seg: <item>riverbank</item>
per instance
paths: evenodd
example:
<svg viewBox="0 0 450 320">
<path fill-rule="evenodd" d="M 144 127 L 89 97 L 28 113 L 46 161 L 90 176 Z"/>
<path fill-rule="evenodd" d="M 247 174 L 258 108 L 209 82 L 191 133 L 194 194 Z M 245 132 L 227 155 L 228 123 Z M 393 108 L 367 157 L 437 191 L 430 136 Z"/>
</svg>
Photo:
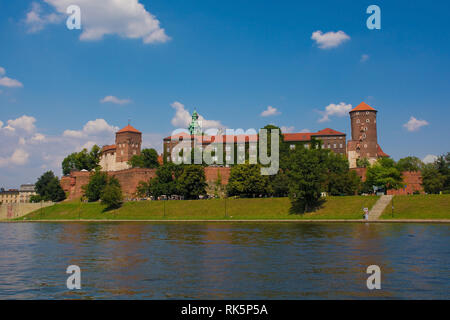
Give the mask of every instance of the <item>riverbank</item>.
<svg viewBox="0 0 450 320">
<path fill-rule="evenodd" d="M 121 208 L 113 210 L 105 210 L 105 206 L 100 203 L 65 202 L 33 212 L 19 220 L 110 220 L 183 220 L 196 221 L 205 220 L 315 220 L 331 220 L 362 219 L 362 208 L 366 207 L 370 209 L 380 197 L 372 196 L 363 197 L 359 196 L 347 196 L 345 197 L 328 197 L 322 207 L 315 212 L 302 214 L 290 214 L 290 202 L 288 198 L 262 198 L 238 199 L 183 200 L 126 202 Z"/>
<path fill-rule="evenodd" d="M 385 209 L 380 218 L 381 219 L 386 219 L 390 220 L 397 219 L 450 219 L 450 194 L 436 195 L 408 195 L 394 196 L 393 199 Z"/>
<path fill-rule="evenodd" d="M 375 196 L 346 196 L 342 197 L 328 197 L 323 206 L 315 212 L 302 214 L 290 214 L 290 202 L 288 198 L 217 199 L 205 200 L 143 201 L 125 203 L 121 208 L 113 210 L 105 210 L 105 206 L 99 203 L 63 202 L 50 207 L 40 209 L 14 221 L 46 221 L 50 222 L 83 221 L 126 221 L 183 222 L 200 222 L 204 221 L 213 222 L 249 222 L 253 221 L 266 222 L 319 222 L 362 222 L 362 208 L 366 207 L 370 210 L 379 198 Z M 391 203 L 387 206 L 379 220 L 370 222 L 450 222 L 450 195 L 411 195 L 411 196 L 394 196 L 394 214 L 392 215 Z"/>
</svg>

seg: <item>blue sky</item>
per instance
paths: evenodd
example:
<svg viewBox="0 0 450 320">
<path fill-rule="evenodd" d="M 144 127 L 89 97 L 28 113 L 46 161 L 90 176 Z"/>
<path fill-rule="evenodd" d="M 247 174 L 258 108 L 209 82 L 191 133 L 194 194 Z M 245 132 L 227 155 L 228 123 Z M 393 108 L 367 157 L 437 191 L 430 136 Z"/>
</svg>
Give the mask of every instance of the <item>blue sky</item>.
<svg viewBox="0 0 450 320">
<path fill-rule="evenodd" d="M 315 131 L 328 127 L 350 134 L 350 122 L 345 110 L 364 101 L 378 110 L 378 140 L 384 151 L 396 159 L 412 154 L 421 158 L 450 151 L 449 129 L 450 109 L 450 31 L 447 27 L 450 4 L 445 1 L 385 1 L 196 1 L 124 0 L 114 7 L 111 0 L 56 0 L 12 1 L 0 0 L 0 186 L 11 187 L 34 181 L 44 171 L 50 169 L 61 175 L 60 162 L 65 155 L 93 143 L 106 144 L 114 142 L 114 130 L 129 122 L 144 133 L 144 145 L 161 148 L 161 139 L 186 121 L 186 111 L 192 112 L 194 108 L 212 125 L 219 123 L 229 128 L 259 128 L 271 122 L 295 132 L 307 129 Z M 81 7 L 81 30 L 67 30 L 65 9 L 71 3 Z M 381 9 L 381 30 L 368 30 L 366 7 L 376 3 Z M 108 95 L 123 103 L 101 102 Z M 316 39 L 325 40 L 322 44 L 311 38 L 316 31 L 322 32 Z M 126 10 L 131 3 L 144 5 L 134 10 Z M 320 122 L 329 105 L 328 121 Z M 273 109 L 267 117 L 261 115 L 270 105 Z M 334 38 L 334 47 L 323 48 L 324 43 L 329 45 Z M 405 124 L 413 118 L 408 130 Z"/>
</svg>

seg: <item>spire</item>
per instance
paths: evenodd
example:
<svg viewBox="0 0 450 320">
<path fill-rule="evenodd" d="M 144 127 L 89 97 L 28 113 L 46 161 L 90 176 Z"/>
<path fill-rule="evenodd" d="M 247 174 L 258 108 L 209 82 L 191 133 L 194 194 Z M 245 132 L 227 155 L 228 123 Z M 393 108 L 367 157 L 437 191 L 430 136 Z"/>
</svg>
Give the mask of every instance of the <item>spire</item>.
<svg viewBox="0 0 450 320">
<path fill-rule="evenodd" d="M 191 135 L 200 135 L 202 132 L 200 124 L 198 122 L 199 115 L 198 114 L 195 108 L 194 111 L 192 114 L 192 119 L 188 129 L 189 130 Z"/>
</svg>

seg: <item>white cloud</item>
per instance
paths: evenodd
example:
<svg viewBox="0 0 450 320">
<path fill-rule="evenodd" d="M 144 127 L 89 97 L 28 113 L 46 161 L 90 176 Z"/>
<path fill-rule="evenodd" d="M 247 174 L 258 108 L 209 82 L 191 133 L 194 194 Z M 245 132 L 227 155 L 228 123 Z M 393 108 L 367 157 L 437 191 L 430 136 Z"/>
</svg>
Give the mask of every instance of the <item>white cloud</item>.
<svg viewBox="0 0 450 320">
<path fill-rule="evenodd" d="M 0 167 L 2 167 L 14 165 L 23 165 L 27 163 L 29 158 L 29 154 L 24 150 L 20 148 L 17 148 L 10 157 L 4 158 L 5 157 L 0 157 Z"/>
<path fill-rule="evenodd" d="M 132 101 L 129 99 L 120 99 L 114 96 L 113 96 L 109 95 L 111 96 L 106 96 L 102 99 L 99 101 L 102 103 L 106 103 L 108 102 L 121 105 L 130 103 Z"/>
<path fill-rule="evenodd" d="M 6 74 L 6 70 L 2 67 L 0 67 L 0 86 L 11 87 L 11 88 L 18 87 L 23 87 L 23 84 L 19 81 L 15 79 L 12 79 L 8 77 L 4 76 Z"/>
<path fill-rule="evenodd" d="M 177 101 L 175 101 L 170 105 L 177 111 L 171 121 L 172 125 L 176 127 L 187 128 L 190 123 L 192 118 L 190 113 L 186 110 L 183 104 Z M 220 121 L 214 120 L 206 120 L 203 116 L 199 114 L 199 118 L 198 120 L 201 125 L 203 129 L 212 128 L 224 128 Z"/>
<path fill-rule="evenodd" d="M 3 126 L 3 123 L 4 122 L 0 121 L 0 130 Z"/>
<path fill-rule="evenodd" d="M 323 49 L 327 49 L 336 47 L 343 43 L 344 42 L 350 40 L 350 38 L 345 32 L 341 31 L 334 32 L 332 31 L 324 33 L 321 33 L 323 32 L 319 30 L 312 33 L 311 39 L 315 41 L 319 48 Z"/>
<path fill-rule="evenodd" d="M 429 154 L 425 156 L 422 160 L 425 164 L 434 163 L 437 159 L 438 157 L 435 155 Z"/>
<path fill-rule="evenodd" d="M 64 18 L 61 14 L 52 13 L 44 14 L 43 9 L 40 3 L 33 2 L 31 6 L 31 10 L 26 14 L 25 23 L 27 25 L 29 33 L 35 33 L 43 29 L 46 25 L 51 24 L 55 24 L 61 22 Z"/>
<path fill-rule="evenodd" d="M 271 107 L 273 106 L 268 106 L 266 110 L 264 110 L 261 114 L 262 117 L 266 117 L 280 114 L 281 112 L 278 111 L 277 108 Z"/>
<path fill-rule="evenodd" d="M 76 138 L 85 138 L 89 136 L 93 136 L 107 134 L 112 134 L 119 130 L 119 128 L 115 126 L 110 125 L 103 119 L 92 120 L 87 122 L 84 126 L 82 130 L 64 130 L 63 136 L 67 137 Z"/>
<path fill-rule="evenodd" d="M 419 120 L 412 116 L 411 116 L 408 122 L 403 125 L 407 130 L 411 132 L 419 130 L 420 128 L 429 124 L 426 120 Z"/>
<path fill-rule="evenodd" d="M 35 143 L 44 142 L 46 141 L 46 139 L 45 135 L 44 135 L 40 133 L 36 133 L 31 139 L 32 142 L 37 142 Z"/>
<path fill-rule="evenodd" d="M 361 57 L 360 62 L 363 62 L 361 63 L 368 61 L 370 57 L 368 54 L 362 54 Z"/>
<path fill-rule="evenodd" d="M 332 116 L 337 116 L 339 117 L 346 116 L 351 109 L 352 109 L 352 105 L 342 102 L 338 104 L 330 104 L 326 106 L 324 111 L 320 111 L 318 112 L 322 114 L 322 118 L 319 119 L 318 122 L 323 122 L 330 121 L 329 117 Z"/>
<path fill-rule="evenodd" d="M 28 133 L 32 133 L 35 129 L 35 125 L 34 124 L 36 120 L 35 118 L 31 116 L 24 115 L 14 120 L 8 120 L 7 123 L 9 124 L 2 129 L 10 131 L 15 133 L 16 129 L 22 130 Z"/>
<path fill-rule="evenodd" d="M 9 78 L 5 76 L 0 78 L 0 86 L 11 87 L 11 88 L 16 87 L 23 87 L 23 84 L 19 81 L 18 80 Z"/>
<path fill-rule="evenodd" d="M 81 10 L 81 26 L 82 32 L 79 40 L 88 41 L 100 40 L 106 35 L 118 35 L 124 38 L 137 39 L 141 39 L 145 44 L 161 42 L 166 42 L 171 39 L 160 26 L 159 20 L 153 15 L 137 0 L 78 0 L 74 2 L 74 0 L 43 0 L 48 4 L 52 6 L 60 16 L 66 16 L 66 10 L 69 5 L 75 4 L 79 6 Z M 43 19 L 38 15 L 31 15 L 30 20 L 38 28 L 44 25 L 41 21 L 47 19 Z"/>
</svg>

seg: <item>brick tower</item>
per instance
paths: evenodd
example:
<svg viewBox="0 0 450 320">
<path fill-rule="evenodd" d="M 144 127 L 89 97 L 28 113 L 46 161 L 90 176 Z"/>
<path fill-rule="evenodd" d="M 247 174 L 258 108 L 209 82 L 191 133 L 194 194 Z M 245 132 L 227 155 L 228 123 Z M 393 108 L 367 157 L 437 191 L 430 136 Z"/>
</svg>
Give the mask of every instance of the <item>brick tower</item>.
<svg viewBox="0 0 450 320">
<path fill-rule="evenodd" d="M 128 125 L 116 133 L 116 162 L 126 162 L 130 160 L 133 155 L 140 155 L 141 151 L 142 133 L 130 125 Z"/>
<path fill-rule="evenodd" d="M 351 127 L 351 133 L 352 139 L 348 142 L 347 153 L 351 169 L 352 168 L 356 167 L 356 159 L 367 158 L 370 163 L 374 163 L 378 158 L 388 156 L 381 149 L 378 144 L 377 137 L 377 125 L 376 121 L 377 111 L 364 102 L 362 102 L 350 111 Z"/>
</svg>

